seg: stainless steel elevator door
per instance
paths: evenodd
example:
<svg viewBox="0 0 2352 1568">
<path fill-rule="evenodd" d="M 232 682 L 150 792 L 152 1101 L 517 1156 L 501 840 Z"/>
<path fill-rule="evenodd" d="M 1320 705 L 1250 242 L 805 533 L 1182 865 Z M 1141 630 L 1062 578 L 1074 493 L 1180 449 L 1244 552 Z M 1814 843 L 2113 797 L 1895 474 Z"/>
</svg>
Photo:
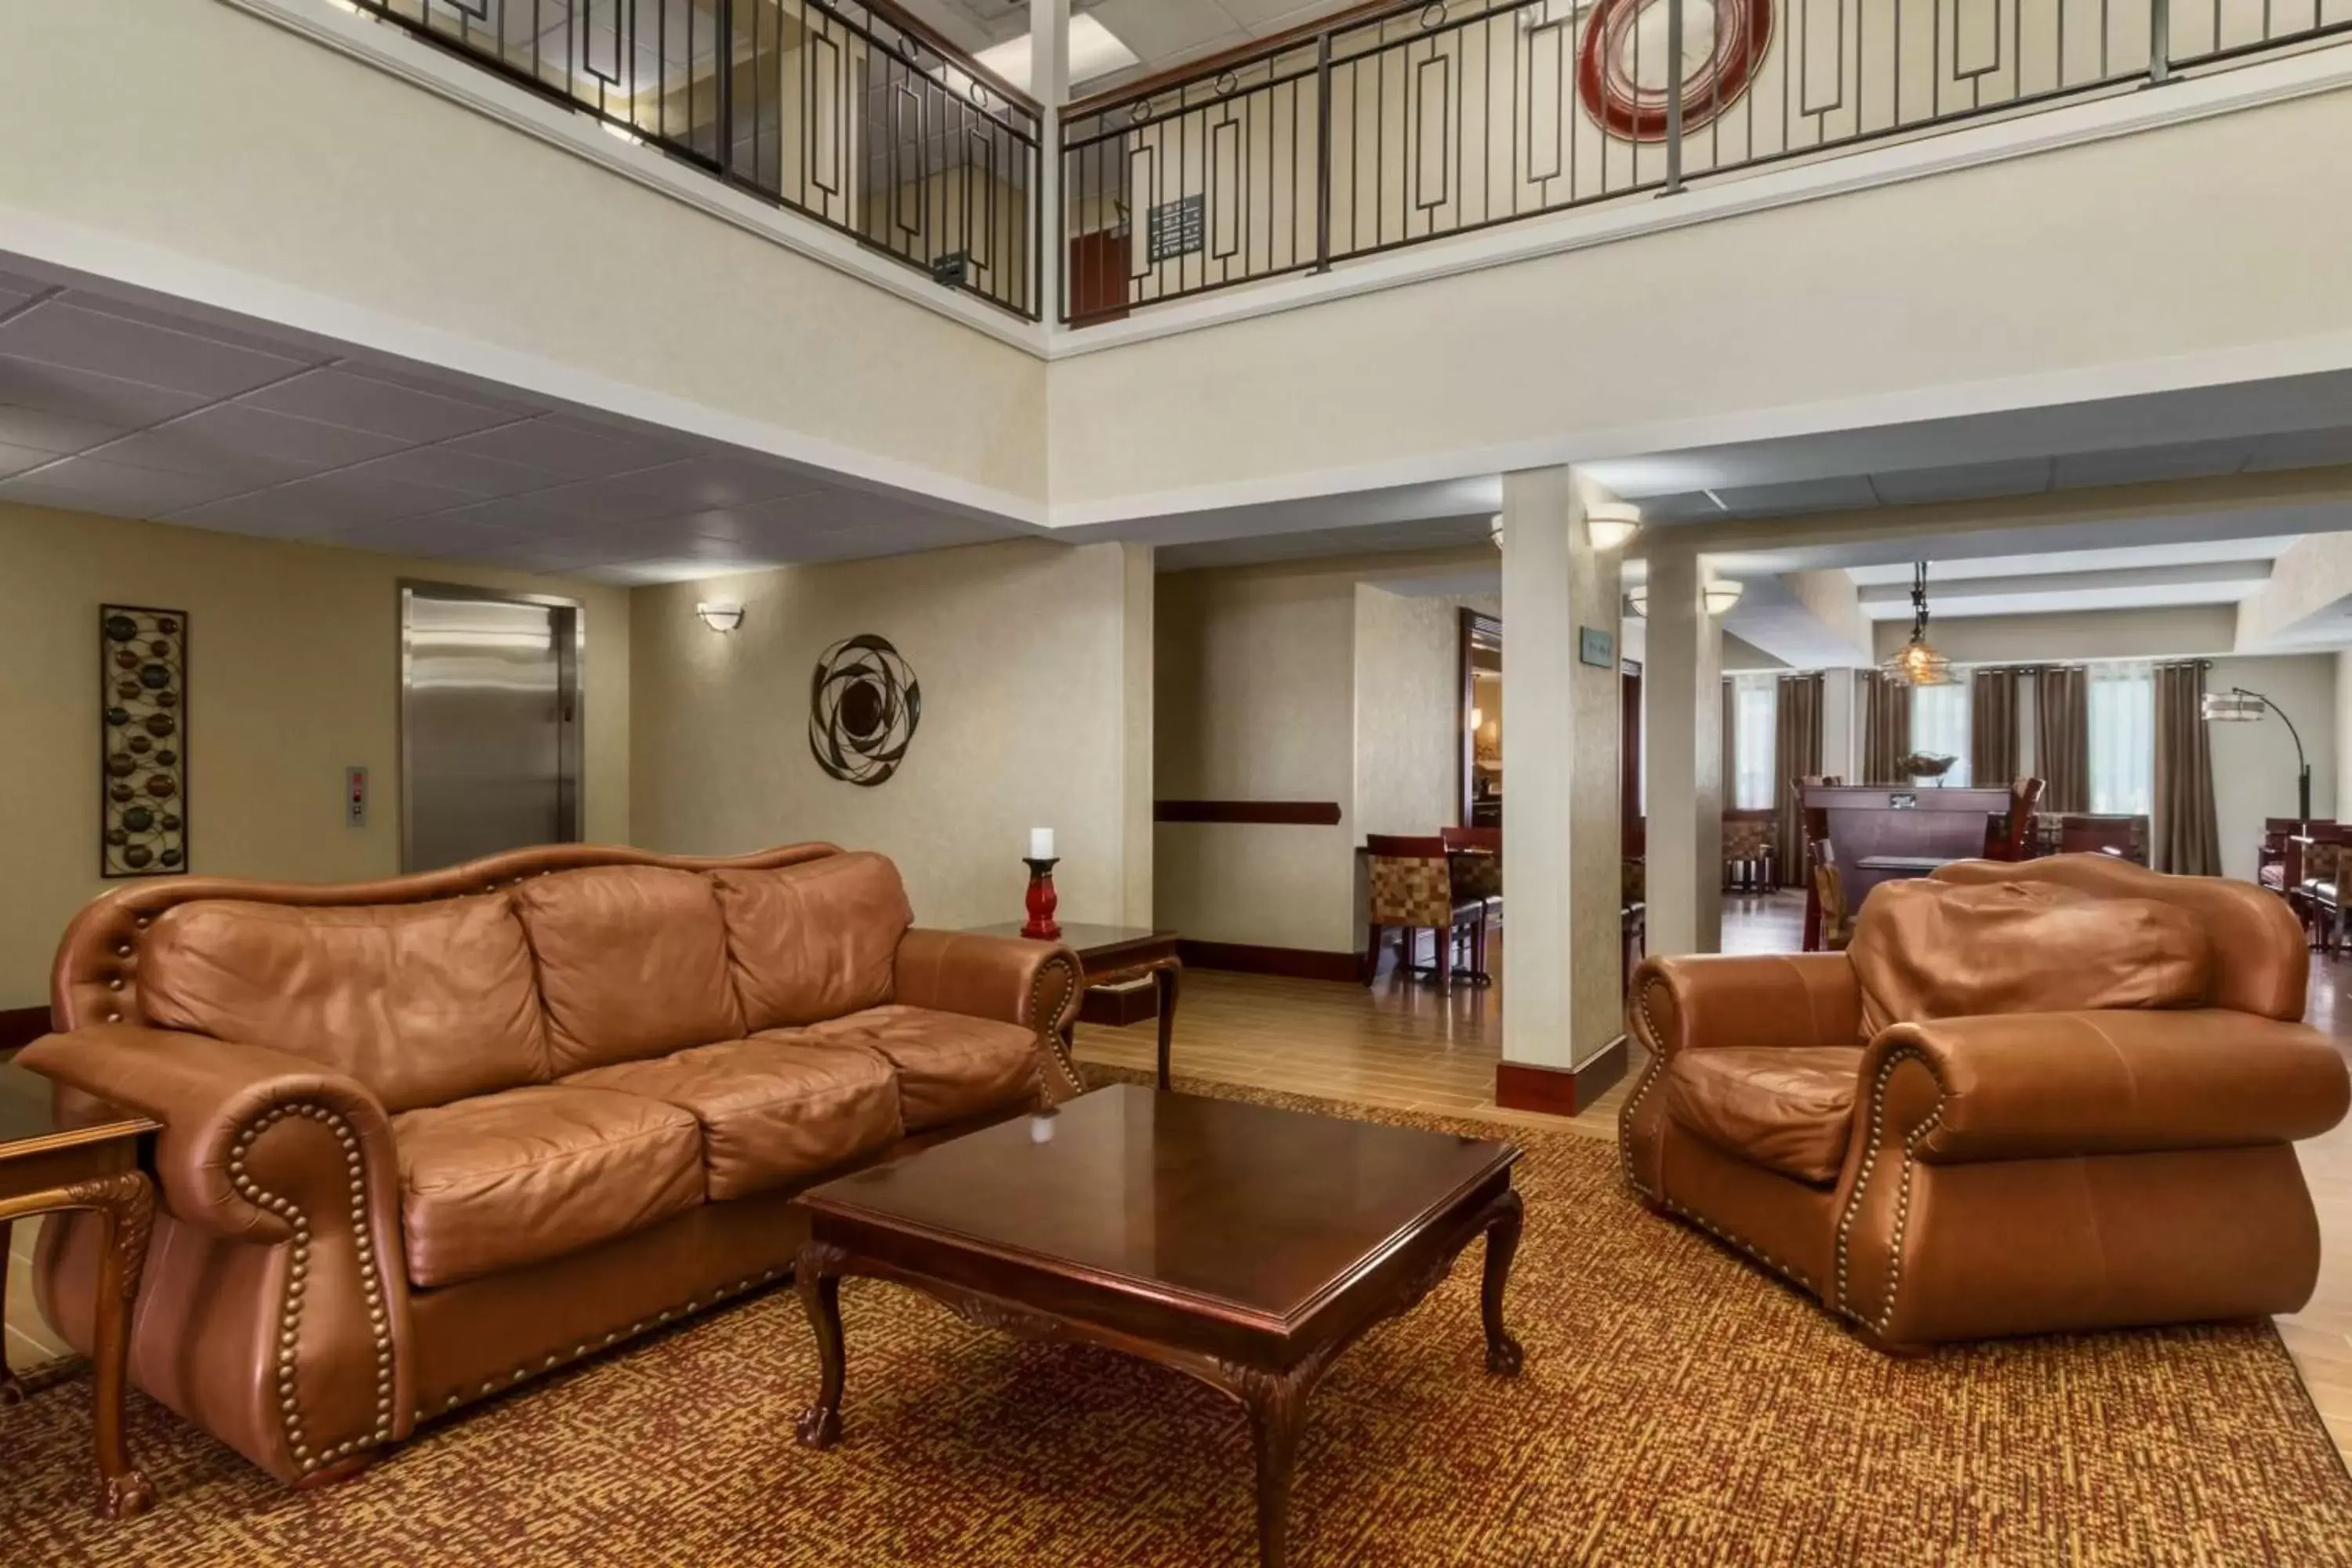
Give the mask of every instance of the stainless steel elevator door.
<svg viewBox="0 0 2352 1568">
<path fill-rule="evenodd" d="M 427 870 L 519 847 L 578 839 L 578 791 L 576 608 L 409 587 L 404 590 L 404 867 L 410 871 Z"/>
</svg>

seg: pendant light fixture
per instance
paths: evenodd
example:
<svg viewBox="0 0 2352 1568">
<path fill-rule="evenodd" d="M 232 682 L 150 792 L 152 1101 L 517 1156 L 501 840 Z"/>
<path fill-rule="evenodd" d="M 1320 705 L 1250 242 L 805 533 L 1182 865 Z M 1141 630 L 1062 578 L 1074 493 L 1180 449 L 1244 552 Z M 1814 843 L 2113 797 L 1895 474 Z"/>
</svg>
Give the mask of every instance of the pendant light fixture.
<svg viewBox="0 0 2352 1568">
<path fill-rule="evenodd" d="M 1881 672 L 1894 680 L 1911 687 L 1950 685 L 1954 679 L 1949 660 L 1927 640 L 1929 615 L 1927 587 L 1927 563 L 1916 562 L 1913 591 L 1914 622 L 1911 636 L 1905 647 L 1881 664 Z"/>
</svg>

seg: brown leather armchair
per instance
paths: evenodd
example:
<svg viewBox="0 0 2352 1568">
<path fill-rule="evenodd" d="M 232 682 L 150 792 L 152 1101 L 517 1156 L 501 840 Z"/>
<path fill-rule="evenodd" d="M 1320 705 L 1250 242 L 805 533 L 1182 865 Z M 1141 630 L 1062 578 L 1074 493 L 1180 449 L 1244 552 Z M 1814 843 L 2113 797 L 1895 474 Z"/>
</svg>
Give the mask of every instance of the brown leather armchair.
<svg viewBox="0 0 2352 1568">
<path fill-rule="evenodd" d="M 520 851 L 423 876 L 341 888 L 178 878 L 128 886 L 87 906 L 64 936 L 53 976 L 53 1034 L 26 1048 L 20 1060 L 57 1080 L 63 1108 L 94 1094 L 161 1122 L 152 1164 L 160 1205 L 129 1352 L 131 1381 L 281 1479 L 310 1483 L 350 1474 L 429 1419 L 784 1276 L 803 1237 L 793 1194 L 831 1175 L 1079 1092 L 1061 1037 L 1079 996 L 1077 960 L 1060 945 L 914 928 L 897 869 L 883 858 L 806 844 L 721 861 L 573 845 Z M 45 1225 L 34 1276 L 47 1317 L 71 1340 L 90 1321 L 100 1236 L 87 1217 Z"/>
<path fill-rule="evenodd" d="M 2317 1279 L 2319 1231 L 2292 1144 L 2335 1126 L 2347 1109 L 2347 1067 L 2334 1043 L 2302 1024 L 2308 954 L 2284 904 L 2248 883 L 2162 876 L 2110 857 L 2077 855 L 2017 864 L 1968 861 L 1941 868 L 1932 884 L 1888 884 L 1863 906 L 1854 952 L 1649 959 L 1636 974 L 1627 1026 L 1650 1055 L 1621 1115 L 1621 1152 L 1629 1183 L 1649 1206 L 1686 1220 L 1792 1281 L 1882 1349 L 1900 1352 L 1950 1340 L 2289 1312 L 2306 1302 Z M 1995 898 L 2095 900 L 2073 929 L 2095 947 L 2120 927 L 2164 928 L 2174 949 L 2159 959 L 2107 974 L 2061 953 L 1889 951 L 1905 909 L 1929 910 L 1954 885 Z M 1885 998 L 1865 994 L 1872 963 L 1929 976 L 1985 965 L 1965 984 L 2005 1002 L 1977 1016 L 1914 1016 L 1871 1026 Z"/>
</svg>

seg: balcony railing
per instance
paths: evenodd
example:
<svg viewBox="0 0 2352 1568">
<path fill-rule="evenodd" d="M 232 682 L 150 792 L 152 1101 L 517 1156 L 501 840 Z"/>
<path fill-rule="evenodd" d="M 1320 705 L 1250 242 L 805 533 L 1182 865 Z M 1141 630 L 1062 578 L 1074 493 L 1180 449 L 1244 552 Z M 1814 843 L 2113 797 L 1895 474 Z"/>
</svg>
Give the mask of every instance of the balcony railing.
<svg viewBox="0 0 2352 1568">
<path fill-rule="evenodd" d="M 1065 270 L 1056 312 L 1077 325 L 1117 318 L 1129 310 L 1630 195 L 1677 193 L 1688 182 L 2128 85 L 2161 83 L 2175 72 L 2352 30 L 2352 0 L 1432 0 L 1361 11 L 1195 69 L 1073 105 L 1062 117 Z"/>
<path fill-rule="evenodd" d="M 742 190 L 826 225 L 946 284 L 1033 321 L 1041 315 L 1038 108 L 881 0 L 349 0 L 359 10 L 409 31 Z"/>
</svg>

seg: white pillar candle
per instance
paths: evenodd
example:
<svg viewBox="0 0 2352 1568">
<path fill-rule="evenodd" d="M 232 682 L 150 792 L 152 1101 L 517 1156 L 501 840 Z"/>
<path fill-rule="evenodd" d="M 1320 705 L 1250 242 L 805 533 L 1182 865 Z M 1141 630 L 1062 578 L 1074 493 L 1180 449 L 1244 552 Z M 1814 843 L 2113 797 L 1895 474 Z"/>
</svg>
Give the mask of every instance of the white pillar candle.
<svg viewBox="0 0 2352 1568">
<path fill-rule="evenodd" d="M 1048 827 L 1037 827 L 1031 830 L 1028 859 L 1051 859 L 1055 858 L 1054 831 Z"/>
</svg>

